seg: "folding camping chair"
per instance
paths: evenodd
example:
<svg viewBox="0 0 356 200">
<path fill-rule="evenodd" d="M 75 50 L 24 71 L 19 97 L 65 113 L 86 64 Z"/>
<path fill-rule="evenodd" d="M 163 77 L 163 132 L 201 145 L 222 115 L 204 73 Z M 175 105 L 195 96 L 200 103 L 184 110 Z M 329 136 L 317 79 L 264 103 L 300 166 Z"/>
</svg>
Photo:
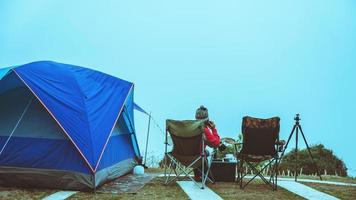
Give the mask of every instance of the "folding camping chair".
<svg viewBox="0 0 356 200">
<path fill-rule="evenodd" d="M 245 188 L 250 182 L 258 176 L 263 180 L 266 184 L 271 186 L 273 190 L 277 190 L 277 173 L 279 156 L 278 152 L 282 152 L 283 148 L 284 142 L 279 140 L 279 132 L 280 126 L 279 124 L 280 118 L 276 117 L 268 119 L 263 119 L 253 118 L 247 116 L 243 118 L 242 127 L 242 132 L 243 140 L 241 152 L 237 152 L 237 158 L 241 160 L 238 169 L 238 180 L 241 189 Z M 247 167 L 244 170 L 244 166 L 245 162 L 254 175 L 247 183 L 243 184 L 243 179 L 248 173 Z M 270 175 L 268 180 L 264 177 L 263 172 Z"/>
<path fill-rule="evenodd" d="M 205 150 L 204 131 L 204 126 L 205 120 L 187 120 L 181 121 L 171 120 L 167 120 L 166 123 L 165 154 L 165 184 L 167 185 L 173 181 L 177 180 L 182 174 L 184 179 L 187 177 L 203 189 L 207 180 L 213 183 L 212 179 L 208 176 L 210 172 L 210 168 L 212 159 L 207 158 L 212 156 L 207 154 Z M 199 169 L 202 175 L 201 185 L 196 182 L 190 175 L 194 168 Z M 168 152 L 168 132 L 173 142 L 172 151 Z M 170 176 L 173 171 L 175 176 Z"/>
</svg>

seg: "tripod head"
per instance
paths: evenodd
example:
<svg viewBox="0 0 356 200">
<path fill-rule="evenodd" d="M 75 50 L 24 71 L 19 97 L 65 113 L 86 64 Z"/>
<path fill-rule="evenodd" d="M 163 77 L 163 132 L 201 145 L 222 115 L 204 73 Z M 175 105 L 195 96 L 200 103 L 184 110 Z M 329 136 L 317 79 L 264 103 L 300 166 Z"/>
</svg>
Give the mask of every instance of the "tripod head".
<svg viewBox="0 0 356 200">
<path fill-rule="evenodd" d="M 296 116 L 294 118 L 296 124 L 299 124 L 300 119 L 301 121 L 300 114 L 296 114 Z"/>
</svg>

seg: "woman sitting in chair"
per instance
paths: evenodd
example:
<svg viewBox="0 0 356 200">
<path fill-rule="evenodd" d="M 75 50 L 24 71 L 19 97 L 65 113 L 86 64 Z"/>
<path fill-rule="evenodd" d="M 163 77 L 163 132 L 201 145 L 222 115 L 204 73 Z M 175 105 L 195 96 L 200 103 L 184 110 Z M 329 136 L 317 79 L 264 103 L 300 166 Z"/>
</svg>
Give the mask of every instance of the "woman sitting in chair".
<svg viewBox="0 0 356 200">
<path fill-rule="evenodd" d="M 206 120 L 205 125 L 205 129 L 204 129 L 206 145 L 213 148 L 218 148 L 222 150 L 223 150 L 225 146 L 221 143 L 220 136 L 219 136 L 215 125 L 214 122 L 209 120 L 208 111 L 207 107 L 201 106 L 196 110 L 196 113 L 195 118 L 198 120 Z M 199 169 L 194 169 L 194 178 L 196 181 L 200 181 L 201 179 L 201 171 L 200 173 Z M 207 150 L 206 153 L 208 154 Z"/>
</svg>

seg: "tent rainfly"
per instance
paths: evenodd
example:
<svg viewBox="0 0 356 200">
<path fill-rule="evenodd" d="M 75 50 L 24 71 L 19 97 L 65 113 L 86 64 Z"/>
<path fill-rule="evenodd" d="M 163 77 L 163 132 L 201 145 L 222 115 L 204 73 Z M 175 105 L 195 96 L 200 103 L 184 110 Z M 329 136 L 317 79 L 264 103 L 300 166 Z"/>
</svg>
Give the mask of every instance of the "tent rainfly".
<svg viewBox="0 0 356 200">
<path fill-rule="evenodd" d="M 93 190 L 105 182 L 116 178 L 130 172 L 141 158 L 135 133 L 133 112 L 135 105 L 133 101 L 134 84 L 100 72 L 77 66 L 47 61 L 41 61 L 10 68 L 0 69 L 0 185 L 55 188 L 78 190 Z"/>
</svg>

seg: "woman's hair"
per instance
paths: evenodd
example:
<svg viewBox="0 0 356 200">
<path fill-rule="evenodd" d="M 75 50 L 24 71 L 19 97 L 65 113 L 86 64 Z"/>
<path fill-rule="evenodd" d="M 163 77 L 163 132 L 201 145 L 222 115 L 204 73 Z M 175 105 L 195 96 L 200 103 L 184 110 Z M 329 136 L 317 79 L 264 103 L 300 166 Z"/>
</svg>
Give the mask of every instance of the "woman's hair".
<svg viewBox="0 0 356 200">
<path fill-rule="evenodd" d="M 208 109 L 202 105 L 202 106 L 199 107 L 196 111 L 196 113 L 195 118 L 198 119 L 208 119 L 209 115 L 208 117 Z"/>
</svg>

